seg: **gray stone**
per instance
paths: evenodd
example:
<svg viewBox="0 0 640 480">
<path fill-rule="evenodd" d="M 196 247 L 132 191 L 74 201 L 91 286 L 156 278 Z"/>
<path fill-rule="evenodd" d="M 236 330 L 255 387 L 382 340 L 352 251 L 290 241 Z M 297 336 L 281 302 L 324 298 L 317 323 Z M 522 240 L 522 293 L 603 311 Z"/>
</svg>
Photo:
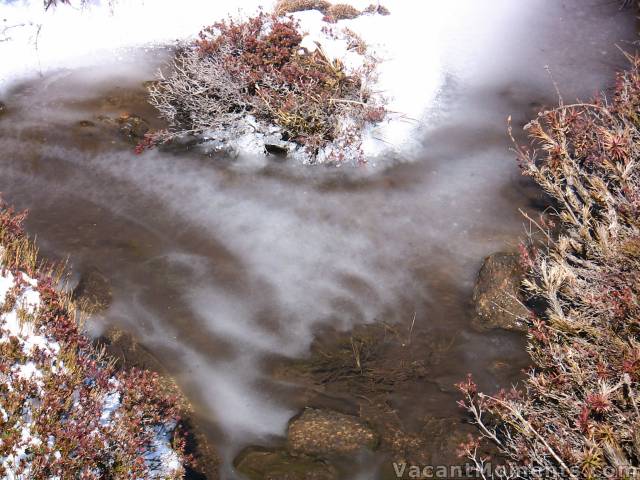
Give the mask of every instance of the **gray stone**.
<svg viewBox="0 0 640 480">
<path fill-rule="evenodd" d="M 269 143 L 265 143 L 264 147 L 266 152 L 277 157 L 286 157 L 288 153 L 288 149 L 285 145 L 281 144 Z"/>
</svg>

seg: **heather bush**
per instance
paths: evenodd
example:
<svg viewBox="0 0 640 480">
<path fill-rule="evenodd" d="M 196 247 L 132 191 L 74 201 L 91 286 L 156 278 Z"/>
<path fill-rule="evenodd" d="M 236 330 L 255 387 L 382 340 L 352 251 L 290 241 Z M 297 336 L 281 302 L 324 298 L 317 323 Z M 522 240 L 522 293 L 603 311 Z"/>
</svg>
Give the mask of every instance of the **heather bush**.
<svg viewBox="0 0 640 480">
<path fill-rule="evenodd" d="M 266 133 L 277 130 L 283 139 L 300 145 L 312 156 L 330 143 L 358 147 L 364 124 L 380 122 L 384 116 L 384 108 L 369 90 L 370 81 L 374 74 L 375 62 L 372 57 L 365 57 L 362 68 L 349 72 L 340 60 L 329 58 L 320 46 L 312 51 L 301 47 L 303 37 L 294 18 L 262 13 L 243 21 L 229 19 L 204 29 L 196 42 L 182 47 L 176 54 L 171 72 L 149 87 L 151 102 L 169 123 L 170 129 L 147 136 L 147 146 L 187 134 L 208 136 L 225 141 L 236 138 L 246 132 L 248 123 L 253 130 Z"/>
<path fill-rule="evenodd" d="M 22 231 L 23 214 L 17 214 L 4 205 L 0 205 L 0 346 L 0 478 L 31 479 L 72 478 L 95 479 L 117 479 L 182 478 L 185 459 L 183 438 L 179 431 L 180 416 L 186 407 L 173 384 L 150 372 L 137 370 L 116 370 L 102 352 L 95 349 L 79 329 L 70 297 L 59 290 L 61 270 L 37 261 L 36 249 Z"/>
<path fill-rule="evenodd" d="M 522 248 L 522 260 L 530 272 L 523 286 L 536 308 L 529 320 L 528 347 L 534 365 L 520 387 L 490 395 L 479 392 L 471 377 L 459 385 L 465 399 L 461 403 L 479 429 L 481 438 L 490 440 L 497 448 L 503 461 L 510 467 L 528 467 L 516 476 L 503 475 L 502 478 L 606 478 L 636 478 L 640 464 L 640 417 L 638 391 L 640 376 L 640 172 L 638 162 L 640 154 L 640 57 L 633 57 L 630 70 L 619 74 L 611 98 L 598 97 L 591 102 L 565 105 L 543 112 L 525 128 L 533 142 L 533 149 L 517 146 L 516 150 L 523 172 L 535 180 L 553 199 L 557 206 L 554 213 L 537 221 L 531 220 L 537 231 Z M 473 439 L 462 448 L 481 470 L 488 459 L 479 454 L 479 439 Z"/>
</svg>

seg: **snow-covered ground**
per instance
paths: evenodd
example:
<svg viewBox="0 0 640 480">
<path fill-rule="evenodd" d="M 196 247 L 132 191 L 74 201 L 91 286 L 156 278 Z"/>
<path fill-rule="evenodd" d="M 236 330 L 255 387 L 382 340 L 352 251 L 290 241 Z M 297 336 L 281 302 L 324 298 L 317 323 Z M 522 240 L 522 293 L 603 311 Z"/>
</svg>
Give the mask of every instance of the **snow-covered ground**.
<svg viewBox="0 0 640 480">
<path fill-rule="evenodd" d="M 40 432 L 42 418 L 48 415 L 42 408 L 58 390 L 64 393 L 66 386 L 57 384 L 56 379 L 63 383 L 77 371 L 75 365 L 71 367 L 64 362 L 63 348 L 43 322 L 38 321 L 42 302 L 37 280 L 20 271 L 14 274 L 4 267 L 3 250 L 0 246 L 0 350 L 6 357 L 1 359 L 0 388 L 0 428 L 4 439 L 0 440 L 0 478 L 6 480 L 26 480 L 32 478 L 32 465 L 34 461 L 41 465 L 53 465 L 62 458 L 61 449 L 74 449 L 67 436 L 60 445 L 55 435 L 48 434 L 44 437 Z M 182 471 L 181 457 L 171 447 L 171 434 L 176 424 L 169 420 L 166 425 L 161 424 L 154 427 L 151 444 L 143 455 L 144 460 L 150 473 L 148 478 L 167 478 Z M 104 440 L 99 444 L 110 445 L 117 437 L 117 433 L 112 433 L 114 419 L 121 414 L 122 384 L 112 376 L 107 382 L 106 389 L 95 388 L 89 395 L 98 395 L 99 413 L 98 426 L 88 434 Z M 78 387 L 71 396 L 73 400 L 69 410 L 83 410 L 87 402 L 81 402 L 81 394 Z M 50 480 L 59 480 L 61 476 L 51 475 Z M 94 381 L 85 377 L 81 382 Z M 114 448 L 113 459 L 118 456 Z"/>
<path fill-rule="evenodd" d="M 250 15 L 260 7 L 270 11 L 274 0 L 244 0 L 237 2 L 214 2 L 207 0 L 156 0 L 152 2 L 140 0 L 95 1 L 82 8 L 76 0 L 70 6 L 62 5 L 45 11 L 41 0 L 0 1 L 0 91 L 17 78 L 53 70 L 113 62 L 125 62 L 135 48 L 169 45 L 178 40 L 193 38 L 202 27 L 228 15 Z M 400 154 L 409 153 L 419 145 L 419 131 L 445 80 L 443 61 L 447 39 L 443 33 L 452 31 L 451 25 L 459 21 L 461 11 L 474 10 L 471 0 L 459 0 L 455 2 L 434 2 L 391 0 L 382 3 L 390 10 L 391 15 L 363 15 L 357 19 L 339 21 L 336 29 L 347 27 L 361 36 L 381 60 L 378 71 L 378 79 L 374 89 L 387 99 L 388 119 L 367 133 L 363 149 L 368 156 L 390 150 Z M 308 11 L 295 14 L 309 35 L 307 40 L 319 39 L 330 56 L 349 59 L 344 42 L 330 40 L 321 31 L 325 24 L 319 11 Z M 361 10 L 370 4 L 371 0 L 348 0 L 350 4 Z M 246 148 L 250 148 L 252 142 L 245 139 Z"/>
</svg>

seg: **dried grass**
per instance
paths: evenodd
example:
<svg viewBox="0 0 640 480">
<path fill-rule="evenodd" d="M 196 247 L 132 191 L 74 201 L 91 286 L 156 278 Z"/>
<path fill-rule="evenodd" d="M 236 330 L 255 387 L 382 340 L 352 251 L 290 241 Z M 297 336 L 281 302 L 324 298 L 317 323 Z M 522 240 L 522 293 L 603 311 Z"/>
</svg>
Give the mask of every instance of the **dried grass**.
<svg viewBox="0 0 640 480">
<path fill-rule="evenodd" d="M 543 112 L 525 127 L 536 149 L 517 147 L 517 152 L 524 174 L 534 179 L 558 203 L 557 211 L 550 217 L 534 222 L 545 242 L 531 242 L 522 248 L 523 260 L 529 267 L 529 275 L 524 284 L 532 299 L 544 306 L 531 315 L 528 346 L 534 365 L 520 389 L 489 395 L 481 393 L 470 378 L 459 386 L 465 397 L 462 403 L 480 429 L 481 437 L 495 443 L 508 466 L 525 468 L 517 478 L 534 478 L 533 468 L 540 469 L 544 478 L 604 478 L 607 468 L 627 479 L 640 465 L 640 414 L 638 402 L 640 378 L 640 260 L 638 247 L 640 240 L 640 85 L 640 57 L 632 57 L 630 69 L 618 76 L 612 99 L 596 98 L 592 102 L 567 105 Z M 462 450 L 481 470 L 488 459 L 478 455 L 478 439 L 472 439 Z M 562 233 L 556 238 L 552 235 L 554 223 L 559 221 Z"/>
<path fill-rule="evenodd" d="M 348 4 L 335 4 L 328 8 L 326 15 L 336 20 L 351 19 L 357 18 L 361 13 L 358 9 Z"/>
<path fill-rule="evenodd" d="M 276 5 L 275 10 L 276 15 L 280 16 L 301 11 L 313 10 L 317 10 L 324 13 L 331 7 L 331 3 L 325 0 L 279 0 Z"/>
</svg>

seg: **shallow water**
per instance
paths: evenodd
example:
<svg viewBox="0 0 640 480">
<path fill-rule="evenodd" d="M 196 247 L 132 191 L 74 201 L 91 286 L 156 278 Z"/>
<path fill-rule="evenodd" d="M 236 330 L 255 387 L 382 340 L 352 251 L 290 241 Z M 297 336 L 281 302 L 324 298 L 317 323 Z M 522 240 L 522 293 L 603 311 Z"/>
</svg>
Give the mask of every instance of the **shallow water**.
<svg viewBox="0 0 640 480">
<path fill-rule="evenodd" d="M 541 105 L 557 103 L 547 64 L 565 100 L 585 98 L 612 82 L 613 71 L 626 65 L 615 44 L 634 39 L 633 14 L 618 11 L 618 3 L 592 0 L 531 0 L 509 5 L 501 2 L 475 20 L 460 13 L 466 34 L 439 47 L 445 49 L 444 82 L 425 124 L 422 153 L 411 161 L 353 169 L 312 168 L 260 159 L 221 159 L 200 154 L 151 151 L 136 157 L 130 145 L 95 119 L 131 111 L 161 125 L 145 102 L 141 82 L 150 79 L 167 52 L 141 52 L 113 67 L 67 70 L 15 83 L 2 99 L 9 109 L 0 119 L 0 188 L 6 201 L 31 212 L 26 226 L 47 258 L 68 258 L 76 279 L 84 272 L 96 267 L 108 277 L 113 287 L 113 306 L 89 323 L 94 335 L 113 324 L 135 332 L 184 389 L 227 462 L 246 444 L 269 442 L 283 434 L 287 420 L 303 406 L 293 388 L 271 379 L 267 372 L 271 358 L 305 356 L 316 332 L 330 325 L 343 330 L 360 323 L 382 321 L 408 329 L 414 317 L 413 341 L 424 347 L 425 359 L 437 339 L 452 346 L 427 383 L 416 385 L 391 400 L 407 421 L 425 414 L 456 415 L 455 397 L 450 385 L 471 370 L 486 390 L 510 384 L 526 363 L 520 335 L 495 332 L 480 335 L 471 328 L 470 299 L 475 275 L 485 254 L 515 247 L 525 227 L 519 208 L 535 212 L 545 203 L 539 191 L 518 173 L 505 132 L 508 114 L 519 128 Z M 93 120 L 95 127 L 77 126 L 80 120 Z M 485 32 L 472 42 L 474 27 Z M 495 362 L 508 362 L 497 374 Z M 228 465 L 224 475 L 234 477 Z"/>
</svg>

